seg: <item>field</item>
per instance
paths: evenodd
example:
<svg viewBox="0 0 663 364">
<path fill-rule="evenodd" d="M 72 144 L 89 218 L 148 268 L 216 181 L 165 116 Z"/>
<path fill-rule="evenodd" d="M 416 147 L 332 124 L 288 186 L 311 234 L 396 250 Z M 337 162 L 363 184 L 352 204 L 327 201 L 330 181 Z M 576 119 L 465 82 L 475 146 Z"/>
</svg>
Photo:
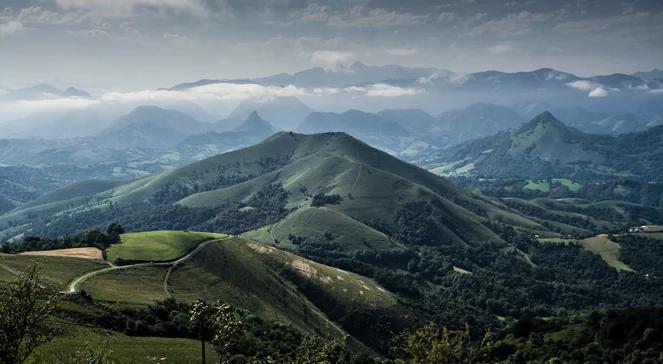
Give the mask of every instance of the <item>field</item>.
<svg viewBox="0 0 663 364">
<path fill-rule="evenodd" d="M 633 272 L 634 270 L 624 263 L 619 260 L 619 251 L 621 247 L 619 244 L 608 239 L 608 235 L 601 234 L 594 237 L 581 240 L 582 245 L 587 249 L 601 256 L 602 259 L 610 266 L 618 270 Z"/>
<path fill-rule="evenodd" d="M 225 237 L 225 235 L 212 233 L 200 232 L 176 231 L 154 231 L 122 234 L 121 239 L 122 243 L 111 246 L 107 251 L 107 260 L 114 261 L 120 258 L 124 260 L 139 261 L 169 261 L 174 260 L 184 255 L 195 248 L 196 246 L 205 241 Z"/>
<path fill-rule="evenodd" d="M 619 254 L 621 247 L 618 243 L 609 240 L 607 234 L 600 234 L 593 237 L 580 240 L 557 238 L 541 238 L 537 239 L 540 243 L 563 244 L 581 244 L 586 249 L 599 256 L 610 266 L 618 270 L 633 272 L 635 271 L 626 264 L 619 260 Z"/>
<path fill-rule="evenodd" d="M 148 304 L 152 303 L 156 300 L 162 300 L 166 298 L 163 286 L 163 282 L 167 267 L 163 267 L 159 266 L 155 267 L 140 267 L 117 270 L 99 274 L 90 278 L 82 284 L 80 288 L 88 293 L 97 300 L 114 303 L 133 305 Z"/>
<path fill-rule="evenodd" d="M 66 363 L 65 353 L 71 353 L 77 350 L 82 350 L 87 342 L 94 347 L 104 347 L 112 350 L 111 358 L 116 364 L 133 363 L 171 363 L 175 364 L 200 363 L 200 342 L 195 340 L 176 338 L 148 337 L 132 337 L 109 331 L 88 328 L 68 323 L 61 323 L 62 335 L 57 337 L 52 341 L 38 348 L 26 362 L 30 364 L 49 363 L 59 360 Z M 207 363 L 218 363 L 218 358 L 212 347 L 208 344 L 206 350 Z"/>
<path fill-rule="evenodd" d="M 85 247 L 83 248 L 77 248 L 59 249 L 39 251 L 32 251 L 20 253 L 20 255 L 35 256 L 52 256 L 69 257 L 86 259 L 99 260 L 103 260 L 101 249 L 89 247 Z"/>
<path fill-rule="evenodd" d="M 19 271 L 26 271 L 31 264 L 38 264 L 41 269 L 41 275 L 46 279 L 62 287 L 78 276 L 88 272 L 109 267 L 106 263 L 102 261 L 87 259 L 56 256 L 44 256 L 14 255 L 0 254 L 0 264 Z M 13 275 L 1 274 L 0 279 L 13 279 Z M 7 271 L 0 267 L 3 273 Z"/>
<path fill-rule="evenodd" d="M 542 192 L 549 192 L 550 190 L 550 186 L 549 182 L 544 180 L 536 181 L 532 180 L 528 180 L 528 181 L 527 185 L 522 188 L 529 190 L 534 190 Z"/>
</svg>

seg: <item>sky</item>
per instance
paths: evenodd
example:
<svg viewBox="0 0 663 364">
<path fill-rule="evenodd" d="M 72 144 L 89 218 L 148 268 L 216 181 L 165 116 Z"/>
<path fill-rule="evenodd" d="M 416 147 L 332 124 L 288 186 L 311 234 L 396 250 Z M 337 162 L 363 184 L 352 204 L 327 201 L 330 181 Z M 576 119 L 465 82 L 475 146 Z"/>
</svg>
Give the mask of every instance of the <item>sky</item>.
<svg viewBox="0 0 663 364">
<path fill-rule="evenodd" d="M 0 0 L 0 88 L 17 88 L 44 82 L 62 86 L 73 85 L 98 92 L 166 87 L 203 78 L 235 78 L 263 76 L 283 72 L 292 72 L 316 66 L 332 69 L 357 61 L 369 64 L 393 64 L 444 68 L 462 73 L 486 70 L 520 71 L 548 67 L 582 75 L 626 73 L 663 67 L 663 0 L 629 1 L 597 0 L 556 1 L 540 0 L 517 1 L 471 0 L 437 1 L 413 0 L 343 0 L 315 2 L 288 0 Z"/>
</svg>

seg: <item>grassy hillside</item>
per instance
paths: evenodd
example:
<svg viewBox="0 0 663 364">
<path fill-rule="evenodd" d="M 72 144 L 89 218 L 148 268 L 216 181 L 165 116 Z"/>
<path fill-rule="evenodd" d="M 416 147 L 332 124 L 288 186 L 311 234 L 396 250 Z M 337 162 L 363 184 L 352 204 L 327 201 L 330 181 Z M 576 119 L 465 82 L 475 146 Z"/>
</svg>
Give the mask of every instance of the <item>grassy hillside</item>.
<svg viewBox="0 0 663 364">
<path fill-rule="evenodd" d="M 110 262 L 119 259 L 133 261 L 170 261 L 182 256 L 193 249 L 201 243 L 208 240 L 221 238 L 226 235 L 212 233 L 181 231 L 151 231 L 147 232 L 126 233 L 121 235 L 121 243 L 113 245 L 107 250 L 107 258 Z"/>
<path fill-rule="evenodd" d="M 37 264 L 41 267 L 41 274 L 46 280 L 50 281 L 63 288 L 73 279 L 88 272 L 109 267 L 104 261 L 69 257 L 17 255 L 0 254 L 0 279 L 5 280 L 11 280 L 15 279 L 15 275 L 8 273 L 4 266 L 19 272 L 26 271 L 30 265 Z"/>
<path fill-rule="evenodd" d="M 363 312 L 387 310 L 397 307 L 396 298 L 378 285 L 371 279 L 317 263 L 267 245 L 240 238 L 231 238 L 208 245 L 200 253 L 173 271 L 168 283 L 169 291 L 174 297 L 188 301 L 201 297 L 208 300 L 222 299 L 236 306 L 245 308 L 263 317 L 291 323 L 304 331 L 321 333 L 337 326 L 329 320 L 339 320 L 343 325 L 343 318 Z M 334 329 L 337 335 L 341 334 L 340 329 Z"/>
<path fill-rule="evenodd" d="M 80 288 L 88 293 L 96 300 L 109 303 L 134 306 L 135 305 L 146 305 L 158 300 L 162 300 L 167 297 L 164 291 L 163 281 L 168 267 L 149 267 L 140 267 L 111 271 L 99 274 L 90 278 L 83 283 Z"/>
<path fill-rule="evenodd" d="M 104 191 L 108 190 L 126 183 L 126 181 L 87 180 L 70 184 L 44 195 L 34 200 L 19 206 L 16 210 L 21 210 L 32 207 L 41 205 L 45 205 L 77 198 L 91 196 Z"/>
</svg>

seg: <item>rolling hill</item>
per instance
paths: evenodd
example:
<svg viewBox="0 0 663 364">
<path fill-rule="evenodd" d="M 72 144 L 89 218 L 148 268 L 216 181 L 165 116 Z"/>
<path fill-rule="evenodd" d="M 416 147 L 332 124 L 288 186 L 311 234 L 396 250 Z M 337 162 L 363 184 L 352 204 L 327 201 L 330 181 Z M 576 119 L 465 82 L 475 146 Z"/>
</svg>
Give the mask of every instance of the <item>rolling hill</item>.
<svg viewBox="0 0 663 364">
<path fill-rule="evenodd" d="M 663 158 L 663 127 L 655 127 L 641 132 L 614 136 L 587 134 L 567 126 L 559 121 L 550 113 L 544 112 L 518 129 L 502 132 L 489 137 L 470 141 L 438 152 L 420 161 L 420 164 L 440 174 L 497 177 L 525 177 L 529 178 L 564 177 L 579 180 L 601 180 L 607 178 L 628 178 L 649 181 L 660 180 L 663 176 L 658 166 Z"/>
<path fill-rule="evenodd" d="M 251 230 L 283 221 L 284 226 L 307 229 L 308 237 L 319 239 L 333 237 L 334 244 L 345 250 L 356 250 L 364 240 L 378 248 L 391 248 L 395 243 L 384 236 L 410 236 L 409 225 L 417 222 L 417 214 L 431 214 L 437 217 L 422 222 L 440 234 L 423 237 L 424 243 L 433 245 L 446 243 L 476 245 L 488 241 L 505 243 L 486 223 L 491 219 L 498 219 L 516 226 L 541 229 L 540 225 L 491 201 L 463 190 L 443 179 L 373 148 L 343 133 L 331 133 L 308 135 L 280 132 L 259 144 L 199 161 L 186 166 L 131 182 L 89 197 L 79 197 L 69 203 L 65 201 L 36 206 L 0 217 L 0 226 L 7 237 L 26 230 L 61 234 L 75 229 L 84 221 L 102 225 L 111 219 L 133 228 L 157 228 L 197 229 L 236 232 Z M 178 209 L 186 209 L 179 212 L 180 218 L 174 220 L 144 219 L 145 214 L 163 215 Z M 313 206 L 314 195 L 327 196 L 338 195 L 338 202 Z M 346 236 L 348 231 L 355 231 L 358 236 Z M 327 218 L 336 224 L 326 227 Z M 316 220 L 321 226 L 306 224 Z M 150 221 L 155 225 L 138 226 Z"/>
</svg>

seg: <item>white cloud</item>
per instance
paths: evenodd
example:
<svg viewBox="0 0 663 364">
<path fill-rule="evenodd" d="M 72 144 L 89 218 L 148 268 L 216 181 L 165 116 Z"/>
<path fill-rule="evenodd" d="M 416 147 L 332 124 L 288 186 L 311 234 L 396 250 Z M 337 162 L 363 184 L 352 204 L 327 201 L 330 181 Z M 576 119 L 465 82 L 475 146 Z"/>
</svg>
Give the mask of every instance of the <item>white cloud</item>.
<svg viewBox="0 0 663 364">
<path fill-rule="evenodd" d="M 317 50 L 312 53 L 310 59 L 312 64 L 331 70 L 336 70 L 340 69 L 343 65 L 353 60 L 355 57 L 354 53 L 345 51 Z"/>
<path fill-rule="evenodd" d="M 604 88 L 599 86 L 599 87 L 594 88 L 588 95 L 589 97 L 596 98 L 605 97 L 608 95 L 608 91 Z"/>
<path fill-rule="evenodd" d="M 8 21 L 10 22 L 0 24 L 0 36 L 9 35 L 13 34 L 22 30 L 23 30 L 23 25 L 21 22 L 17 21 Z"/>
<path fill-rule="evenodd" d="M 2 119 L 6 120 L 22 118 L 36 113 L 55 112 L 86 108 L 100 103 L 99 100 L 84 98 L 51 98 L 53 99 L 29 100 L 12 100 L 0 101 L 0 108 L 3 112 Z"/>
<path fill-rule="evenodd" d="M 373 97 L 397 97 L 415 95 L 423 91 L 423 90 L 415 88 L 404 88 L 381 83 L 365 86 L 354 86 L 343 89 L 347 92 L 350 92 L 362 94 L 366 96 Z"/>
<path fill-rule="evenodd" d="M 395 56 L 410 56 L 415 55 L 419 53 L 419 49 L 409 48 L 394 48 L 390 49 L 386 49 L 385 52 L 390 55 Z"/>
<path fill-rule="evenodd" d="M 567 83 L 566 84 L 567 86 L 578 90 L 585 91 L 596 89 L 599 85 L 593 82 L 588 81 L 584 80 L 577 80 L 579 81 L 575 81 Z"/>
</svg>

